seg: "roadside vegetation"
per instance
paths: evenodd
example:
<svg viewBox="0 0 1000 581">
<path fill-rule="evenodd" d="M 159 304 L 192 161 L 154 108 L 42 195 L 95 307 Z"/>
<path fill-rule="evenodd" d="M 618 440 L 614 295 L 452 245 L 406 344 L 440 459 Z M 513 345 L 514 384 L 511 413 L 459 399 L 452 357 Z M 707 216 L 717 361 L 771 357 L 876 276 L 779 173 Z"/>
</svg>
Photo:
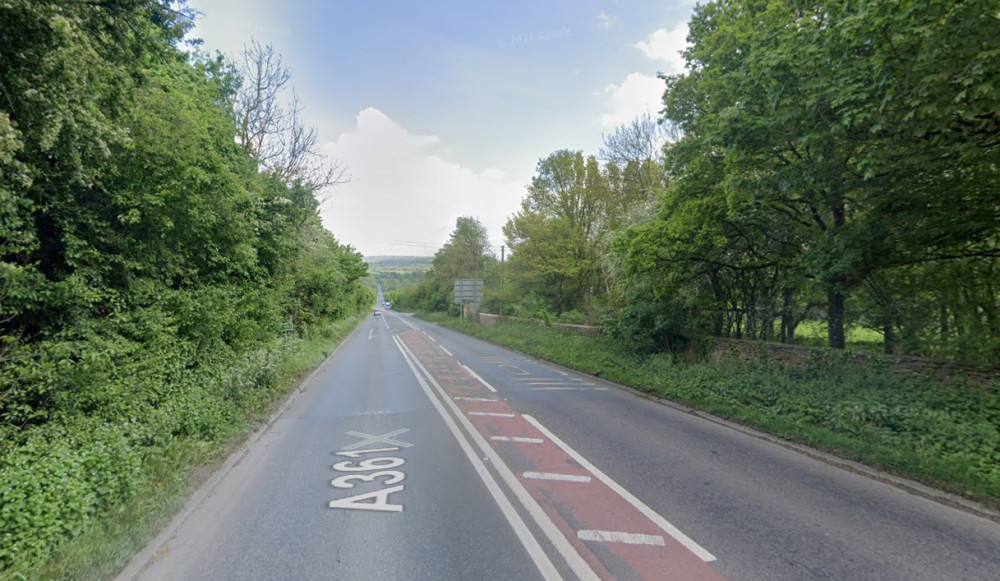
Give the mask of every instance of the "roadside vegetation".
<svg viewBox="0 0 1000 581">
<path fill-rule="evenodd" d="M 854 460 L 1000 508 L 1000 381 L 988 387 L 965 384 L 959 380 L 946 385 L 927 377 L 894 375 L 884 365 L 856 360 L 850 353 L 824 349 L 812 349 L 808 363 L 800 367 L 771 362 L 765 356 L 749 363 L 730 358 L 711 362 L 698 358 L 696 347 L 686 354 L 635 354 L 613 338 L 563 332 L 533 322 L 504 322 L 492 327 L 441 314 L 421 314 L 421 318 L 602 378 L 631 387 Z"/>
<path fill-rule="evenodd" d="M 343 177 L 341 167 L 319 155 L 314 132 L 302 123 L 300 107 L 286 99 L 290 74 L 270 47 L 251 43 L 236 62 L 204 53 L 183 38 L 194 20 L 182 3 L 154 0 L 103 2 L 14 0 L 0 4 L 0 317 L 0 578 L 107 578 L 181 501 L 193 468 L 224 453 L 271 408 L 304 369 L 314 365 L 374 302 L 374 293 L 359 282 L 368 271 L 361 255 L 323 229 L 318 216 L 319 196 Z"/>
</svg>

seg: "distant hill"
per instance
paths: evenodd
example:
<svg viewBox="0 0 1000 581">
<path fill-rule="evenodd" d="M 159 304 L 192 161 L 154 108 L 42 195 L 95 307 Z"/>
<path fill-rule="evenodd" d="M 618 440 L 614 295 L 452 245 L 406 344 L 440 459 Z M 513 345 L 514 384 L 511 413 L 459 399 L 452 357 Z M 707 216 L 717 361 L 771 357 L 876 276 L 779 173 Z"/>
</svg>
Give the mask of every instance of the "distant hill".
<svg viewBox="0 0 1000 581">
<path fill-rule="evenodd" d="M 371 288 L 376 288 L 377 282 L 382 282 L 384 292 L 389 292 L 407 286 L 419 283 L 430 268 L 432 264 L 433 257 L 419 256 L 374 256 L 365 258 L 369 266 L 369 276 L 362 281 Z"/>
<path fill-rule="evenodd" d="M 424 270 L 430 268 L 433 258 L 428 256 L 373 256 L 371 257 L 365 257 L 371 268 L 402 267 L 424 267 Z"/>
</svg>

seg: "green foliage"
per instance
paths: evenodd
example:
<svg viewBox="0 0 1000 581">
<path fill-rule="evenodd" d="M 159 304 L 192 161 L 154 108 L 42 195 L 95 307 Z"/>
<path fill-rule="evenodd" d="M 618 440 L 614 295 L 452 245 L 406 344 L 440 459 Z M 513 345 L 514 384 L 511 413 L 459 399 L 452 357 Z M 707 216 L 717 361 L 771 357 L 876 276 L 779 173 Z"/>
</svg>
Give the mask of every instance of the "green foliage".
<svg viewBox="0 0 1000 581">
<path fill-rule="evenodd" d="M 510 218 L 503 229 L 510 252 L 509 270 L 511 285 L 519 289 L 521 294 L 544 297 L 558 314 L 581 306 L 584 297 L 598 281 L 599 270 L 596 240 L 600 222 L 609 206 L 609 196 L 605 178 L 593 157 L 585 160 L 582 153 L 561 150 L 539 161 L 538 169 L 519 212 Z"/>
<path fill-rule="evenodd" d="M 959 2 L 913 0 L 799 3 L 762 0 L 719 0 L 698 5 L 689 26 L 691 46 L 685 53 L 689 71 L 666 78 L 664 120 L 682 128 L 684 138 L 668 146 L 665 159 L 672 181 L 656 216 L 622 236 L 617 247 L 631 277 L 654 277 L 659 294 L 700 294 L 715 317 L 697 330 L 717 335 L 793 341 L 796 324 L 825 307 L 829 345 L 843 348 L 846 328 L 855 323 L 882 332 L 886 352 L 957 354 L 995 365 L 998 332 L 995 272 L 1000 253 L 1000 228 L 996 219 L 1000 161 L 997 136 L 1000 93 L 989 79 L 1000 75 L 995 1 Z M 951 270 L 966 276 L 940 277 Z"/>
<path fill-rule="evenodd" d="M 0 456 L 0 569 L 20 560 L 38 560 L 46 557 L 51 549 L 65 538 L 79 534 L 93 517 L 102 511 L 129 498 L 136 490 L 141 470 L 142 454 L 127 438 L 122 426 L 115 426 L 97 421 L 79 420 L 72 423 L 54 423 L 30 430 L 21 435 L 23 443 Z"/>
<path fill-rule="evenodd" d="M 674 296 L 657 296 L 649 283 L 635 286 L 627 290 L 624 299 L 624 304 L 613 317 L 608 317 L 604 324 L 606 334 L 620 343 L 624 348 L 645 354 L 682 350 L 690 339 L 690 316 L 687 310 Z"/>
</svg>

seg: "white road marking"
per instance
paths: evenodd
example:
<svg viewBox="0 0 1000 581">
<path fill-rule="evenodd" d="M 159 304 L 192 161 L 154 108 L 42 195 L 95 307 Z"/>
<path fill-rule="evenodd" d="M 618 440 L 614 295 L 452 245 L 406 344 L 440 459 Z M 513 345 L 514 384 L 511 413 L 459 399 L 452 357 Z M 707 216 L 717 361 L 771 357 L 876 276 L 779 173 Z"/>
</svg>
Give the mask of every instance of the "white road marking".
<svg viewBox="0 0 1000 581">
<path fill-rule="evenodd" d="M 687 536 L 675 526 L 661 516 L 605 474 L 555 435 L 533 417 L 522 413 L 522 417 L 534 426 L 566 453 L 570 455 L 577 463 L 611 488 L 676 540 L 704 561 L 709 562 L 715 561 L 716 557 Z"/>
<path fill-rule="evenodd" d="M 578 387 L 563 387 L 544 387 L 522 388 L 522 390 L 537 391 L 566 391 L 570 390 L 589 391 L 606 391 L 608 388 L 600 388 Z"/>
<path fill-rule="evenodd" d="M 522 476 L 527 479 L 560 481 L 588 483 L 592 480 L 590 476 L 582 475 L 563 474 L 528 471 L 522 473 Z"/>
<path fill-rule="evenodd" d="M 342 450 L 352 450 L 375 443 L 383 443 L 392 446 L 411 447 L 412 444 L 391 439 L 394 437 L 410 430 L 404 428 L 384 434 L 376 436 L 364 433 L 351 431 L 345 433 L 359 438 L 363 438 L 363 441 L 347 446 L 343 447 Z"/>
<path fill-rule="evenodd" d="M 595 385 L 595 382 L 588 382 L 581 379 L 571 378 L 553 378 L 531 377 L 518 377 L 514 380 L 527 384 L 534 385 L 545 385 L 549 384 L 568 385 Z"/>
<path fill-rule="evenodd" d="M 614 542 L 629 544 L 642 545 L 665 546 L 665 541 L 663 536 L 613 531 L 591 530 L 584 529 L 577 532 L 578 538 L 585 541 Z"/>
<path fill-rule="evenodd" d="M 338 508 L 360 510 L 368 510 L 390 512 L 401 512 L 404 507 L 400 504 L 388 504 L 389 496 L 394 493 L 404 491 L 404 485 L 400 485 L 394 487 L 381 489 L 375 491 L 346 498 L 330 501 L 328 506 L 333 509 Z M 360 502 L 369 499 L 373 502 Z"/>
<path fill-rule="evenodd" d="M 491 454 L 486 450 L 493 450 L 486 442 L 479 442 L 482 438 L 469 421 L 462 414 L 454 402 L 448 400 L 443 390 L 398 337 L 392 337 L 424 392 L 446 424 L 514 531 L 544 579 L 556 581 L 563 579 L 560 574 L 539 544 L 483 462 L 476 453 L 452 417 L 445 409 L 442 402 L 447 402 L 451 410 L 469 433 L 473 436 L 479 448 L 485 452 L 497 470 L 509 485 L 510 481 L 504 472 L 505 466 L 495 452 Z M 565 546 L 570 548 L 576 557 L 591 574 L 581 578 L 597 580 L 597 576 L 572 548 L 564 537 L 560 537 Z M 551 539 L 551 530 L 559 534 L 554 524 L 549 519 L 550 531 L 542 523 L 538 523 Z M 548 518 L 539 506 L 534 502 L 537 511 L 544 519 Z M 512 488 L 523 504 L 524 499 L 517 489 Z M 433 383 L 438 395 L 433 392 L 427 380 Z M 522 485 L 523 494 L 533 501 Z M 537 523 L 538 516 L 528 507 Z M 517 482 L 511 473 L 510 478 Z M 558 550 L 560 545 L 554 542 Z M 572 567 L 573 563 L 567 559 Z"/>
<path fill-rule="evenodd" d="M 452 399 L 463 401 L 489 402 L 499 402 L 503 400 L 492 398 L 481 398 L 473 397 L 457 396 Z"/>
<path fill-rule="evenodd" d="M 392 314 L 397 320 L 402 322 L 409 327 L 414 330 L 418 330 L 419 332 L 419 327 L 410 322 L 408 319 L 394 313 Z"/>
<path fill-rule="evenodd" d="M 490 440 L 499 441 L 505 441 L 521 443 L 526 443 L 539 444 L 544 442 L 544 440 L 539 438 L 521 437 L 493 436 L 491 436 Z"/>
<path fill-rule="evenodd" d="M 509 364 L 501 364 L 497 366 L 504 370 L 513 375 L 529 375 L 529 372 L 515 365 Z"/>
<path fill-rule="evenodd" d="M 352 458 L 358 458 L 364 454 L 399 450 L 399 447 L 392 447 L 388 448 L 384 448 L 363 450 L 343 451 L 340 451 L 333 454 L 341 456 L 346 456 Z"/>
<path fill-rule="evenodd" d="M 497 390 L 485 380 L 476 373 L 469 367 L 463 364 L 462 367 L 489 390 L 494 393 L 497 393 Z"/>
<path fill-rule="evenodd" d="M 448 355 L 452 357 L 454 357 L 454 355 L 447 349 L 439 344 L 439 347 Z"/>
<path fill-rule="evenodd" d="M 516 415 L 512 413 L 502 413 L 480 412 L 468 412 L 468 415 L 473 416 L 484 416 L 495 417 L 512 418 Z"/>
<path fill-rule="evenodd" d="M 374 329 L 370 329 L 368 337 L 368 340 L 371 340 L 373 337 Z"/>
</svg>

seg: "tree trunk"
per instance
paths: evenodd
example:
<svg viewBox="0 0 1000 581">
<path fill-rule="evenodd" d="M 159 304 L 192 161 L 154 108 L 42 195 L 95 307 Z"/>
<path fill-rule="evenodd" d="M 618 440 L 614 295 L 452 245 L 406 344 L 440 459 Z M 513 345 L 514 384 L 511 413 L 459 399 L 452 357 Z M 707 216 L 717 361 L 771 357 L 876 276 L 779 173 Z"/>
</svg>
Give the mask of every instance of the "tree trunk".
<svg viewBox="0 0 1000 581">
<path fill-rule="evenodd" d="M 717 271 L 713 270 L 709 273 L 715 301 L 715 314 L 713 322 L 713 336 L 722 338 L 723 334 L 725 317 L 726 303 L 718 273 Z"/>
<path fill-rule="evenodd" d="M 838 291 L 832 291 L 827 294 L 828 302 L 828 335 L 829 347 L 837 349 L 845 349 L 845 297 L 843 293 Z"/>
<path fill-rule="evenodd" d="M 833 290 L 829 290 L 827 295 L 828 301 L 828 333 L 829 347 L 837 349 L 844 349 L 846 345 L 845 334 L 845 297 L 844 290 L 847 282 L 845 274 L 841 273 L 834 278 Z M 835 200 L 832 207 L 833 223 L 837 235 L 843 236 L 843 228 L 846 222 L 846 212 L 843 198 L 838 195 Z"/>
<path fill-rule="evenodd" d="M 884 342 L 884 353 L 887 354 L 892 355 L 896 354 L 896 337 L 892 323 L 886 323 L 883 328 Z"/>
<path fill-rule="evenodd" d="M 792 310 L 792 300 L 795 292 L 790 289 L 783 289 L 783 304 L 781 314 L 780 342 L 785 343 L 789 343 L 794 339 L 793 334 L 792 319 L 793 315 Z"/>
</svg>

